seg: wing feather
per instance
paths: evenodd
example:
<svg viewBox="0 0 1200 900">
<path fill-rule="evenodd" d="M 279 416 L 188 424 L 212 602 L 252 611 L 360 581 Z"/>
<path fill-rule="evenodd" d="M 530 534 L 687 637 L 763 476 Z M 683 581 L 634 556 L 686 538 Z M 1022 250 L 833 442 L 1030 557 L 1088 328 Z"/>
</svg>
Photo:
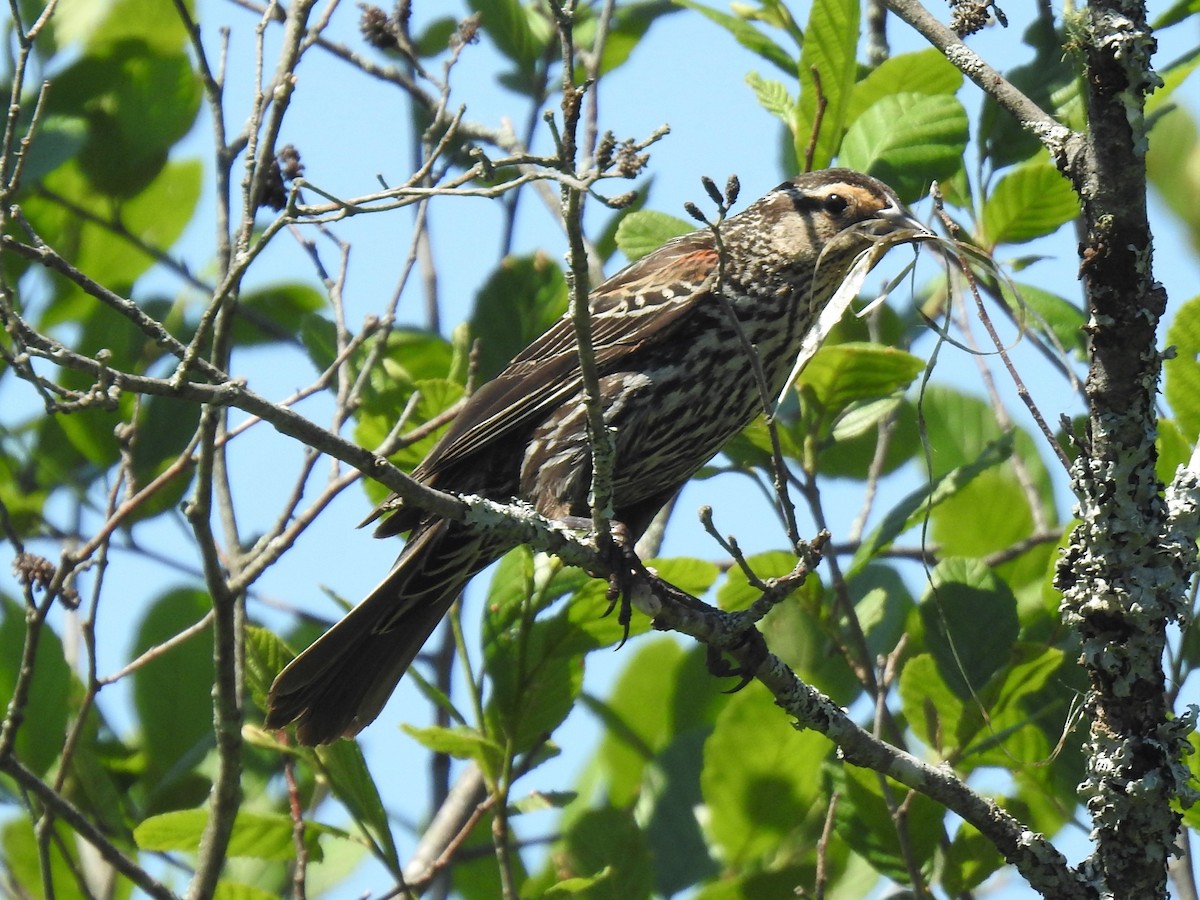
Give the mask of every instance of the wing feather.
<svg viewBox="0 0 1200 900">
<path fill-rule="evenodd" d="M 700 294 L 711 288 L 716 266 L 716 254 L 710 234 L 699 231 L 674 240 L 601 284 L 589 297 L 592 326 L 592 345 L 601 374 L 619 359 L 651 341 L 663 340 L 679 324 Z M 495 379 L 479 389 L 417 471 L 422 478 L 431 477 L 540 417 L 579 390 L 579 372 L 575 330 L 570 317 L 563 317 L 518 355 Z"/>
</svg>

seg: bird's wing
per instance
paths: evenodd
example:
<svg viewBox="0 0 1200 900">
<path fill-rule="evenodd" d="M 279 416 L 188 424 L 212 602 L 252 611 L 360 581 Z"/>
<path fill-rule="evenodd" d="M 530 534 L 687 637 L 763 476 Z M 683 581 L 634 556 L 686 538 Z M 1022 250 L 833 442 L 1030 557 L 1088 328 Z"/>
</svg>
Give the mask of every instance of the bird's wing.
<svg viewBox="0 0 1200 900">
<path fill-rule="evenodd" d="M 600 373 L 611 368 L 614 361 L 672 332 L 701 293 L 710 289 L 717 269 L 717 254 L 710 234 L 699 231 L 674 240 L 607 280 L 593 291 L 589 299 L 594 354 Z M 576 392 L 580 388 L 575 329 L 570 318 L 565 316 L 521 352 L 495 379 L 480 388 L 418 470 L 426 478 L 470 456 L 539 417 Z"/>
<path fill-rule="evenodd" d="M 710 232 L 696 232 L 672 240 L 598 286 L 589 297 L 593 349 L 600 374 L 613 370 L 616 361 L 652 342 L 666 338 L 715 282 L 718 258 Z M 443 436 L 412 474 L 421 481 L 437 486 L 440 474 L 475 457 L 478 465 L 487 465 L 475 454 L 485 454 L 510 435 L 531 424 L 581 389 L 574 324 L 566 315 L 522 351 L 499 375 L 475 392 Z M 375 536 L 390 536 L 414 528 L 422 516 L 418 510 L 405 507 L 396 494 L 391 496 L 373 510 L 360 527 L 383 517 Z"/>
</svg>

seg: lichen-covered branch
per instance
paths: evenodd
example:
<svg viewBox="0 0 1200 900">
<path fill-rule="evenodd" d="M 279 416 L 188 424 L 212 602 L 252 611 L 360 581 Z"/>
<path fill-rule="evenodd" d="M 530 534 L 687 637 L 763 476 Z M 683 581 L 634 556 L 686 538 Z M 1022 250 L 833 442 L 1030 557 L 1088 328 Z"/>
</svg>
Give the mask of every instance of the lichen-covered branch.
<svg viewBox="0 0 1200 900">
<path fill-rule="evenodd" d="M 1167 625 L 1185 614 L 1185 588 L 1195 569 L 1195 553 L 1173 523 L 1155 471 L 1156 395 L 1161 361 L 1156 332 L 1167 298 L 1152 273 L 1152 241 L 1146 207 L 1144 102 L 1158 81 L 1149 62 L 1156 44 L 1147 24 L 1145 2 L 1110 1 L 1091 3 L 1083 16 L 1089 132 L 1086 159 L 1070 174 L 1082 201 L 1085 235 L 1081 248 L 1081 271 L 1088 305 L 1091 361 L 1087 382 L 1088 432 L 1071 473 L 1079 521 L 1057 572 L 1065 620 L 1080 631 L 1091 690 L 1085 700 L 1091 724 L 1088 747 L 1088 777 L 1081 789 L 1094 822 L 1095 851 L 1084 867 L 1113 897 L 1165 897 L 1168 858 L 1174 851 L 1179 818 L 1171 803 L 1192 798 L 1182 757 L 1192 717 L 1172 719 L 1167 708 L 1163 664 Z"/>
</svg>

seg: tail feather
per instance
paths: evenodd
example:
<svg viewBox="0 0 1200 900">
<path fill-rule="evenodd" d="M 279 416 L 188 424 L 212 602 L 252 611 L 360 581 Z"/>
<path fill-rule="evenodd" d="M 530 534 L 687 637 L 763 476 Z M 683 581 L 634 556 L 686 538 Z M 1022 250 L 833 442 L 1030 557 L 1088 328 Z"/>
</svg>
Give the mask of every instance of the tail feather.
<svg viewBox="0 0 1200 900">
<path fill-rule="evenodd" d="M 499 553 L 479 536 L 454 523 L 438 520 L 417 527 L 390 573 L 357 607 L 291 662 L 275 680 L 270 691 L 266 727 L 279 728 L 296 721 L 298 741 L 309 746 L 355 735 L 378 716 L 397 684 L 469 579 L 495 559 Z"/>
</svg>

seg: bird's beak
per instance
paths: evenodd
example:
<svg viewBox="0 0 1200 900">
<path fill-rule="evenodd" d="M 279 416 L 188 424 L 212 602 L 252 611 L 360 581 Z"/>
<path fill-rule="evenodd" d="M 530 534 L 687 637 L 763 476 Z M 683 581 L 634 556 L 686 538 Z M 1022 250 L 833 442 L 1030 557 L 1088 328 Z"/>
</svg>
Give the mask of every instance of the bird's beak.
<svg viewBox="0 0 1200 900">
<path fill-rule="evenodd" d="M 897 241 L 917 241 L 934 237 L 934 232 L 924 225 L 902 204 L 894 203 L 879 211 L 875 217 L 863 223 L 865 232 L 880 238 L 890 238 Z"/>
</svg>

